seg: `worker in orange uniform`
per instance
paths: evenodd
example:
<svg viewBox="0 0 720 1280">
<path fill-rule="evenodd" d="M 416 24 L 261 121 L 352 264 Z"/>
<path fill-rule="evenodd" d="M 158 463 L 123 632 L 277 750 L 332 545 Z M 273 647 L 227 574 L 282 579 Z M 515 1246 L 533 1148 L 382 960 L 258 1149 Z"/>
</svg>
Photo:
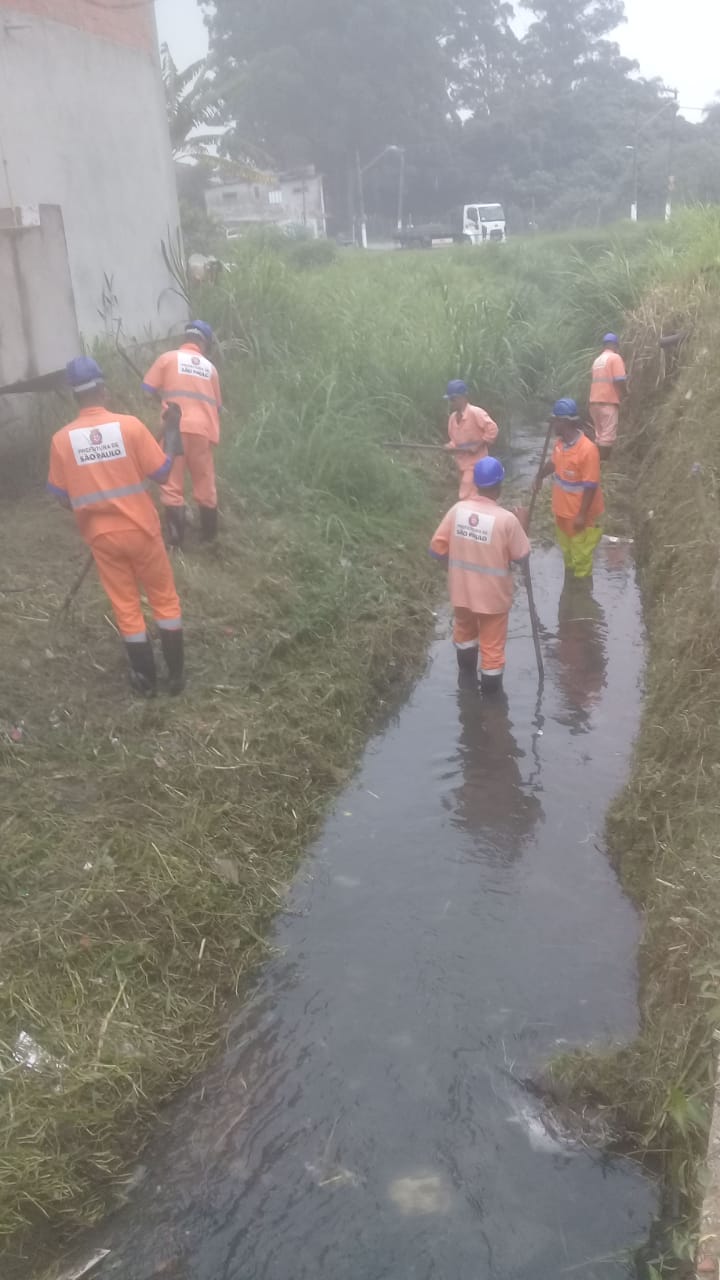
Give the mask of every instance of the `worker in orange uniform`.
<svg viewBox="0 0 720 1280">
<path fill-rule="evenodd" d="M 445 397 L 451 411 L 448 426 L 449 441 L 445 448 L 455 453 L 455 459 L 460 476 L 459 499 L 463 500 L 472 497 L 475 492 L 473 473 L 475 462 L 488 455 L 488 445 L 494 442 L 498 435 L 498 427 L 485 410 L 469 403 L 467 384 L 461 380 L 454 380 L 448 383 Z"/>
<path fill-rule="evenodd" d="M 593 364 L 589 408 L 597 445 L 602 461 L 609 458 L 617 438 L 620 405 L 627 388 L 627 373 L 625 364 L 619 351 L 619 338 L 613 333 L 607 333 L 603 340 L 603 351 Z"/>
<path fill-rule="evenodd" d="M 523 563 L 530 555 L 530 543 L 516 515 L 497 504 L 506 472 L 498 459 L 488 456 L 476 462 L 473 471 L 473 494 L 459 502 L 446 514 L 431 542 L 430 553 L 447 565 L 450 597 L 454 610 L 454 638 L 460 675 L 476 680 L 479 650 L 481 690 L 492 695 L 502 689 L 509 616 L 513 598 L 512 563 Z"/>
<path fill-rule="evenodd" d="M 83 355 L 67 365 L 67 380 L 74 393 L 79 415 L 52 437 L 48 491 L 72 510 L 81 534 L 89 544 L 103 585 L 111 601 L 120 633 L 125 643 L 134 685 L 141 694 L 154 695 L 157 681 L 153 649 L 147 633 L 139 589 L 144 588 L 158 627 L 169 678 L 169 691 L 176 695 L 184 687 L 184 651 L 181 609 L 155 506 L 147 490 L 149 480 L 164 484 L 173 464 L 147 428 L 135 417 L 113 413 L 106 408 L 107 394 L 102 370 L 92 358 Z"/>
<path fill-rule="evenodd" d="M 576 402 L 568 397 L 555 402 L 552 414 L 557 438 L 551 459 L 537 475 L 534 488 L 538 491 L 547 475 L 553 476 L 553 492 L 552 503 L 558 543 L 563 553 L 567 576 L 571 578 L 591 580 L 594 553 L 602 535 L 597 523 L 605 507 L 600 482 L 600 459 L 598 447 L 583 432 Z"/>
<path fill-rule="evenodd" d="M 220 435 L 219 417 L 222 407 L 219 377 L 215 367 L 208 358 L 214 339 L 212 328 L 204 321 L 193 321 L 185 328 L 185 339 L 180 348 L 163 354 L 157 359 L 144 378 L 143 387 L 147 392 L 163 401 L 177 402 L 182 410 L 181 429 L 183 454 L 175 458 L 169 478 L 161 493 L 161 499 L 165 512 L 168 542 L 171 547 L 182 547 L 185 533 L 186 515 L 184 488 L 186 466 L 190 473 L 194 497 L 199 507 L 202 541 L 211 542 L 217 537 L 218 521 L 214 452 Z"/>
</svg>

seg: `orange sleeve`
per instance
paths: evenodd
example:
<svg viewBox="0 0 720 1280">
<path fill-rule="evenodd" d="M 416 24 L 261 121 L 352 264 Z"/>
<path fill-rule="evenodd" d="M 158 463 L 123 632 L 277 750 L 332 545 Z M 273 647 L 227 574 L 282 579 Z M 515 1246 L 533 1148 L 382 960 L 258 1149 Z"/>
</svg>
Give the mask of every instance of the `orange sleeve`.
<svg viewBox="0 0 720 1280">
<path fill-rule="evenodd" d="M 521 561 L 529 556 L 531 549 L 530 542 L 517 517 L 513 516 L 513 522 L 509 530 L 508 547 L 509 559 L 513 562 Z"/>
<path fill-rule="evenodd" d="M 165 376 L 167 364 L 167 353 L 160 356 L 153 364 L 146 374 L 143 380 L 143 388 L 147 391 L 151 393 L 161 394 L 165 385 Z"/>
<path fill-rule="evenodd" d="M 497 425 L 491 417 L 482 409 L 476 409 L 475 418 L 479 433 L 479 438 L 487 443 L 493 443 L 498 436 L 499 430 Z"/>
<path fill-rule="evenodd" d="M 219 411 L 222 407 L 222 398 L 219 375 L 218 374 L 217 369 L 213 369 L 212 382 L 214 394 Z"/>
<path fill-rule="evenodd" d="M 65 470 L 61 452 L 56 438 L 52 439 L 50 450 L 49 472 L 47 486 L 48 492 L 57 497 L 62 499 L 68 496 Z"/>
<path fill-rule="evenodd" d="M 626 368 L 623 358 L 619 353 L 612 353 L 611 359 L 610 370 L 613 380 L 619 380 L 626 379 L 627 375 Z"/>
<path fill-rule="evenodd" d="M 581 478 L 585 483 L 599 485 L 601 476 L 600 457 L 598 447 L 588 440 L 588 448 L 584 451 L 584 455 L 582 459 L 582 473 Z"/>
<path fill-rule="evenodd" d="M 449 552 L 454 512 L 455 508 L 452 508 L 446 515 L 436 531 L 432 539 L 429 550 L 431 555 L 437 558 L 442 559 L 448 556 Z"/>
<path fill-rule="evenodd" d="M 133 459 L 141 475 L 145 478 L 157 479 L 166 477 L 169 459 L 165 452 L 148 429 L 139 419 L 130 417 L 123 420 L 122 425 L 123 435 L 130 447 Z"/>
</svg>

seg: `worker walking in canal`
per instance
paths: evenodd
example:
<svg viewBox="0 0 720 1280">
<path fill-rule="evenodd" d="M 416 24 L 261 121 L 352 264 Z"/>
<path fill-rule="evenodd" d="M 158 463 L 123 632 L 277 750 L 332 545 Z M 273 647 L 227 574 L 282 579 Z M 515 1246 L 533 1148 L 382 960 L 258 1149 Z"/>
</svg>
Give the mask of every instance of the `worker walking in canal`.
<svg viewBox="0 0 720 1280">
<path fill-rule="evenodd" d="M 481 690 L 489 695 L 502 689 L 509 615 L 513 599 L 512 563 L 523 563 L 530 555 L 530 543 L 517 517 L 498 503 L 505 472 L 500 460 L 489 456 L 474 463 L 472 494 L 459 502 L 446 514 L 431 542 L 430 554 L 447 565 L 450 597 L 454 610 L 454 637 L 460 674 L 476 679 L 479 653 Z"/>
<path fill-rule="evenodd" d="M 169 677 L 169 691 L 175 695 L 183 689 L 184 650 L 181 609 L 157 513 L 147 489 L 149 480 L 161 484 L 166 481 L 173 462 L 138 418 L 113 413 L 107 407 L 107 394 L 102 370 L 92 358 L 83 355 L 67 365 L 67 377 L 79 410 L 76 418 L 54 435 L 51 443 L 48 491 L 73 511 L 80 532 L 91 549 L 102 584 L 110 598 L 129 661 L 132 681 L 138 691 L 149 696 L 155 694 L 157 681 L 153 650 L 143 615 L 140 592 L 144 588 L 157 624 Z"/>
<path fill-rule="evenodd" d="M 593 364 L 589 406 L 590 414 L 601 459 L 605 460 L 609 458 L 617 438 L 620 405 L 627 389 L 627 374 L 625 365 L 619 350 L 619 338 L 613 333 L 607 333 L 603 340 L 603 351 Z"/>
<path fill-rule="evenodd" d="M 583 431 L 576 402 L 568 398 L 557 400 L 552 412 L 552 420 L 557 438 L 551 460 L 538 472 L 534 487 L 538 492 L 546 476 L 553 476 L 552 503 L 558 543 L 563 553 L 567 576 L 574 579 L 591 579 L 594 552 L 602 536 L 597 522 L 605 507 L 600 482 L 600 458 L 598 448 Z"/>
<path fill-rule="evenodd" d="M 461 380 L 454 380 L 448 383 L 445 397 L 451 410 L 448 426 L 449 443 L 445 447 L 454 454 L 460 477 L 459 498 L 463 500 L 472 497 L 475 491 L 473 473 L 475 462 L 488 455 L 488 445 L 493 443 L 498 435 L 498 426 L 485 410 L 469 402 L 467 384 Z"/>
<path fill-rule="evenodd" d="M 199 509 L 202 541 L 211 542 L 217 537 L 218 519 L 214 451 L 219 441 L 220 429 L 219 415 L 222 407 L 219 375 L 208 357 L 215 337 L 209 324 L 193 320 L 185 329 L 185 338 L 179 349 L 165 353 L 157 359 L 143 380 L 144 390 L 162 401 L 178 402 L 182 412 L 181 429 L 183 454 L 175 458 L 169 478 L 161 493 L 161 501 L 165 510 L 168 545 L 177 548 L 182 547 L 185 535 L 186 513 L 184 489 L 186 467 L 190 474 L 194 497 Z"/>
</svg>

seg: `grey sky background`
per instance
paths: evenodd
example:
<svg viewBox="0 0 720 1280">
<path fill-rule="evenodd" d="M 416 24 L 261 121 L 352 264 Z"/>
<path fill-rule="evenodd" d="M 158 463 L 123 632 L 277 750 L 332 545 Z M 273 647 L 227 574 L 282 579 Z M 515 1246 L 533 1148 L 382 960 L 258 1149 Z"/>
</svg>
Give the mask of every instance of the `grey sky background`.
<svg viewBox="0 0 720 1280">
<path fill-rule="evenodd" d="M 690 120 L 700 119 L 695 109 L 708 105 L 720 90 L 720 63 L 717 50 L 720 45 L 720 6 L 716 0 L 683 0 L 679 8 L 668 0 L 626 0 L 627 24 L 619 29 L 616 37 L 624 53 L 639 62 L 642 74 L 648 77 L 661 77 L 669 86 L 679 91 L 681 107 Z M 207 34 L 197 0 L 155 0 L 161 42 L 166 41 L 177 64 L 182 67 L 205 54 L 207 47 Z"/>
</svg>

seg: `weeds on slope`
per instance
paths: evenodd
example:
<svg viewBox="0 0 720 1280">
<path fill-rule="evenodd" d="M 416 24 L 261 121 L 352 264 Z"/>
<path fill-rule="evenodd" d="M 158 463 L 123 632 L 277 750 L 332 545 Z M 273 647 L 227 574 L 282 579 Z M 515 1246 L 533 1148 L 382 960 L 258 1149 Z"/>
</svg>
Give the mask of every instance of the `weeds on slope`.
<svg viewBox="0 0 720 1280">
<path fill-rule="evenodd" d="M 635 478 L 634 508 L 636 540 L 649 635 L 649 655 L 645 707 L 630 780 L 611 812 L 608 837 L 624 884 L 644 909 L 644 932 L 640 956 L 641 1033 L 631 1045 L 607 1054 L 570 1054 L 556 1063 L 552 1072 L 562 1088 L 569 1086 L 602 1107 L 622 1139 L 662 1170 L 667 1219 L 696 1224 L 715 1082 L 715 1037 L 720 1018 L 720 945 L 717 924 L 720 914 L 720 801 L 720 578 L 717 547 L 720 528 L 720 447 L 716 427 L 720 396 L 718 293 L 712 269 L 663 286 L 629 323 L 639 366 L 634 398 L 634 432 L 625 451 L 625 466 Z M 680 323 L 693 335 L 667 366 L 656 339 Z M 710 243 L 720 255 L 720 225 Z"/>
</svg>

